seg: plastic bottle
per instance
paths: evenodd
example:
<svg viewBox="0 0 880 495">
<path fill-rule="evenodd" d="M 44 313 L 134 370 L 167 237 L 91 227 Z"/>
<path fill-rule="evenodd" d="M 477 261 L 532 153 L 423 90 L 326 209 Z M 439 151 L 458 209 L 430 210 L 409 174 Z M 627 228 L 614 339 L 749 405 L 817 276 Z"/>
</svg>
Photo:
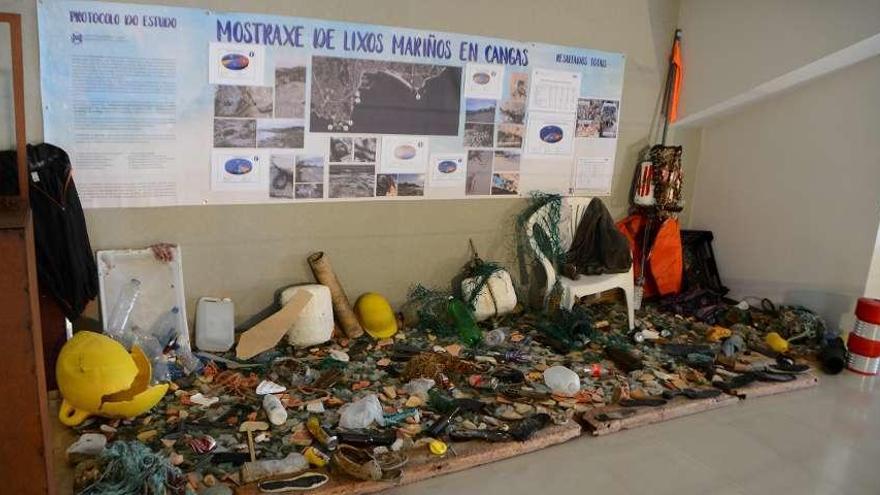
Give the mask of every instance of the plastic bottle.
<svg viewBox="0 0 880 495">
<path fill-rule="evenodd" d="M 156 321 L 150 329 L 149 333 L 156 338 L 160 345 L 164 348 L 178 335 L 178 328 L 180 321 L 179 308 L 175 306 L 159 318 Z"/>
<path fill-rule="evenodd" d="M 290 453 L 286 458 L 275 460 L 263 460 L 251 462 L 247 462 L 242 465 L 241 472 L 242 481 L 246 483 L 251 483 L 262 479 L 293 475 L 305 470 L 309 467 L 309 463 L 304 456 L 298 453 Z"/>
<path fill-rule="evenodd" d="M 141 281 L 133 277 L 132 279 L 120 288 L 117 298 L 105 327 L 105 333 L 121 343 L 127 348 L 130 348 L 134 337 L 126 331 L 130 323 L 130 316 L 141 291 Z"/>
<path fill-rule="evenodd" d="M 288 415 L 286 410 L 278 397 L 274 395 L 268 394 L 263 397 L 263 406 L 271 423 L 277 426 L 283 425 L 288 420 Z"/>
<path fill-rule="evenodd" d="M 545 384 L 550 388 L 553 393 L 561 395 L 570 396 L 575 395 L 580 389 L 580 378 L 575 372 L 563 366 L 556 365 L 547 369 L 543 372 Z"/>
<path fill-rule="evenodd" d="M 494 347 L 500 346 L 506 342 L 508 338 L 508 333 L 509 329 L 505 327 L 501 327 L 492 330 L 487 333 L 484 338 L 484 341 L 487 346 Z"/>
<path fill-rule="evenodd" d="M 475 318 L 469 308 L 464 303 L 457 299 L 450 298 L 448 306 L 448 310 L 451 317 L 454 320 L 461 342 L 469 346 L 473 346 L 482 341 L 481 330 L 477 327 Z"/>
</svg>

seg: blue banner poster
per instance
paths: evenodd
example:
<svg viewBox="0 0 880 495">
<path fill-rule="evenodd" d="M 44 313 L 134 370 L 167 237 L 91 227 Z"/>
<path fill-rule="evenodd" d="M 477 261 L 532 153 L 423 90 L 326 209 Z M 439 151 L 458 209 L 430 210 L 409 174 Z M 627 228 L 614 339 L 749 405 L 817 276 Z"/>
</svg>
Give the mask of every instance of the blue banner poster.
<svg viewBox="0 0 880 495">
<path fill-rule="evenodd" d="M 70 153 L 81 198 L 86 208 L 250 203 L 515 197 L 539 191 L 567 194 L 610 194 L 617 143 L 624 67 L 624 55 L 584 49 L 403 28 L 257 14 L 216 12 L 197 9 L 84 1 L 38 1 L 41 83 L 45 139 Z"/>
</svg>

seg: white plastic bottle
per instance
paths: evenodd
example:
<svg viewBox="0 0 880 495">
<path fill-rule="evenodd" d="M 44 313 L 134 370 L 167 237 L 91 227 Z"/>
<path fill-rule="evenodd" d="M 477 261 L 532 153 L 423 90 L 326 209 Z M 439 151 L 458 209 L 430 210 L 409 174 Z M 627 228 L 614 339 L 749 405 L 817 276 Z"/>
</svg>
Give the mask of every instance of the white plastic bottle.
<svg viewBox="0 0 880 495">
<path fill-rule="evenodd" d="M 270 422 L 274 425 L 278 426 L 282 425 L 287 421 L 288 415 L 286 410 L 278 397 L 271 394 L 266 394 L 263 399 L 263 407 L 267 414 Z"/>
</svg>

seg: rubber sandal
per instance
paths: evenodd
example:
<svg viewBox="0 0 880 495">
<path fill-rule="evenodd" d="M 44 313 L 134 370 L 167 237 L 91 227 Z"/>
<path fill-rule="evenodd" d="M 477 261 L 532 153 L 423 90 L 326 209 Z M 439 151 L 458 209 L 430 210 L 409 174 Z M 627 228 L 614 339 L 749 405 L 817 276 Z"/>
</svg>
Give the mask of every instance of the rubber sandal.
<svg viewBox="0 0 880 495">
<path fill-rule="evenodd" d="M 314 472 L 308 472 L 290 478 L 275 480 L 263 481 L 258 484 L 260 491 L 264 493 L 281 493 L 295 491 L 301 491 L 312 490 L 325 484 L 330 479 L 326 474 Z"/>
</svg>

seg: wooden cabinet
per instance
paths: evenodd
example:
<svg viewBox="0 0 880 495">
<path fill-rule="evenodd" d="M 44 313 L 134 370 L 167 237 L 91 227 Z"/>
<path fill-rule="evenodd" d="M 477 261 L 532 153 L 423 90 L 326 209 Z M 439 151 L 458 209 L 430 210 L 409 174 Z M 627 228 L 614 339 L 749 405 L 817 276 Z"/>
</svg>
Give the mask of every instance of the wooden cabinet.
<svg viewBox="0 0 880 495">
<path fill-rule="evenodd" d="M 9 28 L 13 82 L 13 98 L 15 121 L 15 132 L 18 160 L 17 165 L 18 195 L 0 197 L 0 493 L 20 495 L 55 494 L 47 404 L 45 371 L 44 367 L 32 220 L 28 199 L 22 55 L 21 46 L 21 23 L 19 15 L 0 13 L 0 24 L 7 24 Z"/>
</svg>

